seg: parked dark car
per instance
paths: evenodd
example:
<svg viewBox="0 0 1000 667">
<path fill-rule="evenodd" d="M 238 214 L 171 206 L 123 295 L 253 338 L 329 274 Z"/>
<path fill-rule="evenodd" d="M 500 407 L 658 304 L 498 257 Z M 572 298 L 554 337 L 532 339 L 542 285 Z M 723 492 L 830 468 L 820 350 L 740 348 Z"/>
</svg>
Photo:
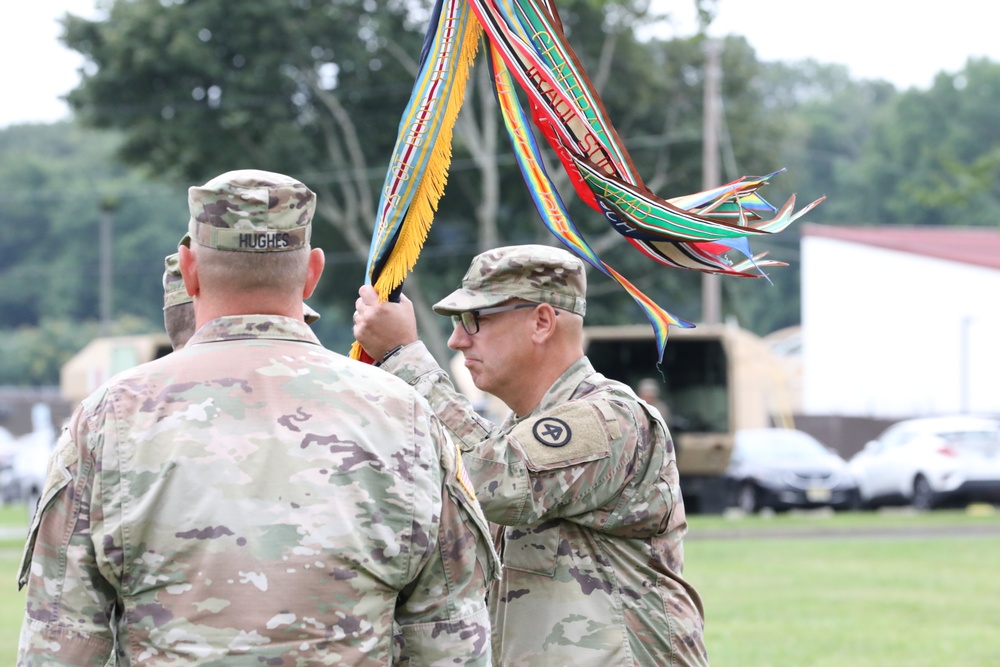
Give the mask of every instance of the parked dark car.
<svg viewBox="0 0 1000 667">
<path fill-rule="evenodd" d="M 812 436 L 799 430 L 779 428 L 742 429 L 736 432 L 733 454 L 727 472 L 733 491 L 733 504 L 749 514 L 767 507 L 781 512 L 793 508 L 832 507 L 836 509 L 853 509 L 859 506 L 858 488 L 845 460 Z"/>
</svg>

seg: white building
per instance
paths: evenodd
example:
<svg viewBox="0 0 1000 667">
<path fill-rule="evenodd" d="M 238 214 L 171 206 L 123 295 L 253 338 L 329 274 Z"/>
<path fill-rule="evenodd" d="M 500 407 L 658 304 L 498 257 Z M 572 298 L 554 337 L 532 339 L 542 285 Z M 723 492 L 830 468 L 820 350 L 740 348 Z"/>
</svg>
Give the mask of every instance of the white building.
<svg viewBox="0 0 1000 667">
<path fill-rule="evenodd" d="M 995 228 L 916 227 L 847 227 L 807 224 L 802 226 L 801 263 L 802 313 L 803 413 L 809 415 L 836 415 L 895 419 L 945 413 L 1000 413 L 1000 232 Z"/>
</svg>

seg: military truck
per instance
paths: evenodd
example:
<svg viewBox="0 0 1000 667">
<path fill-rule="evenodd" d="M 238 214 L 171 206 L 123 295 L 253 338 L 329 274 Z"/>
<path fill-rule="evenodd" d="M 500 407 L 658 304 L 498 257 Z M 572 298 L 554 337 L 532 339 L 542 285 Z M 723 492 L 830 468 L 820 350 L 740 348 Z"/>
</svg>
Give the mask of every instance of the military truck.
<svg viewBox="0 0 1000 667">
<path fill-rule="evenodd" d="M 170 340 L 165 333 L 140 335 L 103 337 L 94 339 L 63 366 L 60 375 L 60 390 L 62 395 L 74 407 L 113 375 L 132 367 L 164 356 L 172 351 Z"/>
<path fill-rule="evenodd" d="M 693 329 L 672 329 L 666 346 L 661 371 L 657 369 L 657 352 L 653 330 L 647 325 L 585 327 L 586 353 L 598 372 L 636 388 L 642 380 L 652 378 L 662 383 L 660 394 L 669 411 L 668 423 L 674 441 L 685 504 L 689 512 L 720 513 L 730 504 L 732 491 L 724 475 L 729 462 L 736 429 L 785 425 L 786 415 L 791 411 L 783 397 L 784 380 L 780 377 L 781 368 L 761 337 L 733 325 L 699 325 Z"/>
</svg>

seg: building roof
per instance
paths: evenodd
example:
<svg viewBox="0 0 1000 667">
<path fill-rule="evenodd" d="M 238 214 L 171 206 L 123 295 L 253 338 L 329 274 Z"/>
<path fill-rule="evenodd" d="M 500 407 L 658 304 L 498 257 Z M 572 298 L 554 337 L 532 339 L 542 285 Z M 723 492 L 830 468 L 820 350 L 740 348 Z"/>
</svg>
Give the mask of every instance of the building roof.
<svg viewBox="0 0 1000 667">
<path fill-rule="evenodd" d="M 1000 230 L 994 227 L 912 226 L 869 226 L 865 227 L 822 225 L 811 223 L 802 225 L 801 232 L 803 236 L 821 237 L 883 248 L 996 269 L 1000 269 Z"/>
</svg>

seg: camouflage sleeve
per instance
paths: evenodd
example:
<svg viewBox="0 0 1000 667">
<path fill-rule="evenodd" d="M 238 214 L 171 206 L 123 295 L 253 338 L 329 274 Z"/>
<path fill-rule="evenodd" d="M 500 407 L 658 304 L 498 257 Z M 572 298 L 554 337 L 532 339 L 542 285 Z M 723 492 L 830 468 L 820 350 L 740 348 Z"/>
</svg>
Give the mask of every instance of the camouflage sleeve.
<svg viewBox="0 0 1000 667">
<path fill-rule="evenodd" d="M 499 575 L 499 560 L 492 546 L 486 521 L 473 493 L 472 483 L 464 469 L 458 449 L 448 438 L 441 422 L 431 415 L 417 419 L 429 428 L 422 429 L 428 441 L 428 448 L 439 453 L 439 462 L 432 463 L 440 472 L 436 494 L 440 494 L 440 514 L 437 518 L 437 547 L 428 549 L 411 584 L 401 593 L 395 620 L 396 632 L 395 647 L 399 663 L 416 665 L 450 665 L 457 664 L 489 666 L 491 662 L 490 625 L 485 597 L 488 583 Z M 430 501 L 417 497 L 417 504 Z"/>
<path fill-rule="evenodd" d="M 418 341 L 404 347 L 385 362 L 382 367 L 410 384 L 429 402 L 433 411 L 442 421 L 463 452 L 474 450 L 488 435 L 493 425 L 475 411 L 467 398 L 456 390 L 449 376 L 438 364 L 422 342 Z"/>
<path fill-rule="evenodd" d="M 112 655 L 113 637 L 109 619 L 116 600 L 115 591 L 99 572 L 90 531 L 90 510 L 96 465 L 90 440 L 93 436 L 89 429 L 82 408 L 77 408 L 71 427 L 63 432 L 50 459 L 46 482 L 29 533 L 18 579 L 19 587 L 27 585 L 26 606 L 19 642 L 17 665 L 45 665 L 53 667 L 103 667 Z"/>
<path fill-rule="evenodd" d="M 481 444 L 475 452 L 464 454 L 464 461 L 476 483 L 477 494 L 488 520 L 503 525 L 526 525 L 549 519 L 569 517 L 604 528 L 608 522 L 615 521 L 614 509 L 627 504 L 623 492 L 630 481 L 646 474 L 649 461 L 639 456 L 640 444 L 645 439 L 633 413 L 622 403 L 599 399 L 569 401 L 521 422 L 508 434 L 498 433 Z"/>
</svg>

